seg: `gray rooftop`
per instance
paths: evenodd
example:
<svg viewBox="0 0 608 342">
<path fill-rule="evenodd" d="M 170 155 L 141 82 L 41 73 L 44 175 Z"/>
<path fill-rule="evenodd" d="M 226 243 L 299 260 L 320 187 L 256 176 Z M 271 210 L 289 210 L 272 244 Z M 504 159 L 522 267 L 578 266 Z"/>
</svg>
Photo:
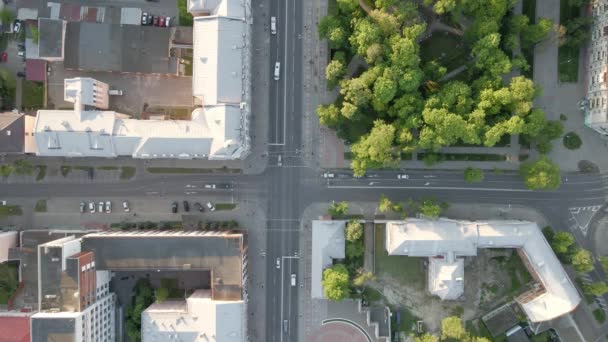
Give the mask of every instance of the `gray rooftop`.
<svg viewBox="0 0 608 342">
<path fill-rule="evenodd" d="M 10 112 L 5 113 L 0 113 L 0 153 L 24 153 L 24 141 L 25 124 L 24 115 Z"/>
<path fill-rule="evenodd" d="M 151 26 L 127 25 L 117 25 L 87 22 L 68 22 L 66 31 L 65 48 L 66 53 L 64 63 L 66 69 L 157 74 L 175 74 L 177 70 L 177 59 L 168 56 L 171 36 L 171 29 Z"/>
<path fill-rule="evenodd" d="M 239 234 L 213 234 L 202 232 L 176 233 L 172 232 L 155 232 L 135 232 L 107 233 L 91 234 L 83 237 L 82 250 L 94 252 L 97 270 L 127 271 L 150 270 L 211 270 L 213 300 L 241 300 L 243 244 L 243 236 Z"/>
<path fill-rule="evenodd" d="M 75 318 L 67 316 L 62 317 L 55 314 L 54 317 L 43 314 L 37 314 L 31 317 L 31 342 L 72 342 L 76 341 L 74 334 L 75 332 Z"/>
<path fill-rule="evenodd" d="M 63 58 L 63 30 L 64 22 L 61 20 L 43 18 L 39 18 L 38 27 L 39 32 L 38 47 L 38 53 L 40 58 Z"/>
</svg>

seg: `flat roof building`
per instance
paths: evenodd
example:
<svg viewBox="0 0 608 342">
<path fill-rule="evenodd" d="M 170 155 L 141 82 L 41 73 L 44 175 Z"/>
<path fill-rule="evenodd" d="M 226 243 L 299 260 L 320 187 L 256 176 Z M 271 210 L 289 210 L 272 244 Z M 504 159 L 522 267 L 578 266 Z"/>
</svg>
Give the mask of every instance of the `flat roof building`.
<svg viewBox="0 0 608 342">
<path fill-rule="evenodd" d="M 451 300 L 454 295 L 462 292 L 462 272 L 452 272 L 460 267 L 461 257 L 476 256 L 478 248 L 515 248 L 537 284 L 532 289 L 518 296 L 516 300 L 531 322 L 547 321 L 573 311 L 580 302 L 581 298 L 573 284 L 538 227 L 535 223 L 522 221 L 458 221 L 441 218 L 433 221 L 412 218 L 401 221 L 386 221 L 386 248 L 389 255 L 404 255 L 412 257 L 429 257 L 431 261 L 435 258 L 442 260 L 441 271 L 430 270 L 429 279 L 429 292 L 451 294 L 444 297 Z M 442 287 L 438 289 L 436 283 L 441 283 Z"/>
<path fill-rule="evenodd" d="M 343 259 L 345 256 L 345 227 L 347 221 L 341 220 L 314 220 L 312 223 L 312 254 L 311 261 L 312 265 L 311 270 L 311 298 L 325 298 L 322 284 L 323 272 L 326 268 L 332 266 L 334 259 Z"/>
</svg>

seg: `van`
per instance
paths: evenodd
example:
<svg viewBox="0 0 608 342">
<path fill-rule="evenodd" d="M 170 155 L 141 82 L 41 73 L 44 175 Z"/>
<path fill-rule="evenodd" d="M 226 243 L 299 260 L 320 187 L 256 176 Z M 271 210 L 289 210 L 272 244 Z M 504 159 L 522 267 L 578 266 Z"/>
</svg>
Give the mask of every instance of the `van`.
<svg viewBox="0 0 608 342">
<path fill-rule="evenodd" d="M 108 91 L 109 95 L 120 96 L 124 95 L 122 90 L 117 90 L 113 89 Z"/>
<path fill-rule="evenodd" d="M 271 19 L 271 25 L 270 23 L 271 29 L 271 34 L 275 35 L 276 33 L 276 17 L 272 16 Z"/>
<path fill-rule="evenodd" d="M 283 320 L 283 329 L 284 333 L 288 333 L 288 320 Z"/>
<path fill-rule="evenodd" d="M 291 286 L 294 287 L 296 286 L 296 274 L 291 274 Z"/>
<path fill-rule="evenodd" d="M 280 62 L 276 62 L 275 64 L 274 73 L 274 78 L 275 80 L 279 80 L 280 78 Z"/>
</svg>

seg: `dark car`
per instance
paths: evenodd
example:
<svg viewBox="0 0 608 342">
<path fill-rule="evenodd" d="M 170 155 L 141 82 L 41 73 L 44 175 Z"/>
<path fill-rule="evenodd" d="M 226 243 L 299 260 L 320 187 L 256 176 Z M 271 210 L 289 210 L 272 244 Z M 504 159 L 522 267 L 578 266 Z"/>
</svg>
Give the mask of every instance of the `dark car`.
<svg viewBox="0 0 608 342">
<path fill-rule="evenodd" d="M 183 205 L 184 209 L 185 212 L 189 212 L 190 209 L 188 201 L 183 201 Z"/>
<path fill-rule="evenodd" d="M 17 76 L 23 78 L 27 77 L 26 76 L 25 72 L 17 72 Z"/>
<path fill-rule="evenodd" d="M 172 213 L 177 213 L 178 211 L 178 202 L 173 202 L 171 208 Z"/>
<path fill-rule="evenodd" d="M 159 17 L 157 16 L 153 16 L 153 24 L 154 26 L 158 26 L 159 24 Z"/>
<path fill-rule="evenodd" d="M 194 208 L 200 212 L 204 212 L 204 208 L 199 202 L 195 202 L 194 204 Z"/>
<path fill-rule="evenodd" d="M 89 179 L 93 179 L 94 177 L 94 168 L 90 167 L 88 170 L 88 175 Z"/>
<path fill-rule="evenodd" d="M 218 184 L 218 188 L 223 189 L 232 189 L 233 187 L 234 186 L 230 183 L 220 183 L 222 184 Z"/>
</svg>

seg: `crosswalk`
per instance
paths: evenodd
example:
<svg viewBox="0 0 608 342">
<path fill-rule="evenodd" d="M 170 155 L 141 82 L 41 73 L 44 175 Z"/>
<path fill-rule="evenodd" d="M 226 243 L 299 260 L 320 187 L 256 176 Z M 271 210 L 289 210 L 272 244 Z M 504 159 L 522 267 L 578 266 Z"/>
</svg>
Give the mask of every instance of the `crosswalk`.
<svg viewBox="0 0 608 342">
<path fill-rule="evenodd" d="M 570 230 L 580 230 L 584 237 L 588 232 L 589 224 L 594 215 L 601 207 L 601 205 L 594 205 L 592 206 L 576 207 L 572 207 L 568 208 L 571 216 L 569 220 L 570 220 Z"/>
</svg>

